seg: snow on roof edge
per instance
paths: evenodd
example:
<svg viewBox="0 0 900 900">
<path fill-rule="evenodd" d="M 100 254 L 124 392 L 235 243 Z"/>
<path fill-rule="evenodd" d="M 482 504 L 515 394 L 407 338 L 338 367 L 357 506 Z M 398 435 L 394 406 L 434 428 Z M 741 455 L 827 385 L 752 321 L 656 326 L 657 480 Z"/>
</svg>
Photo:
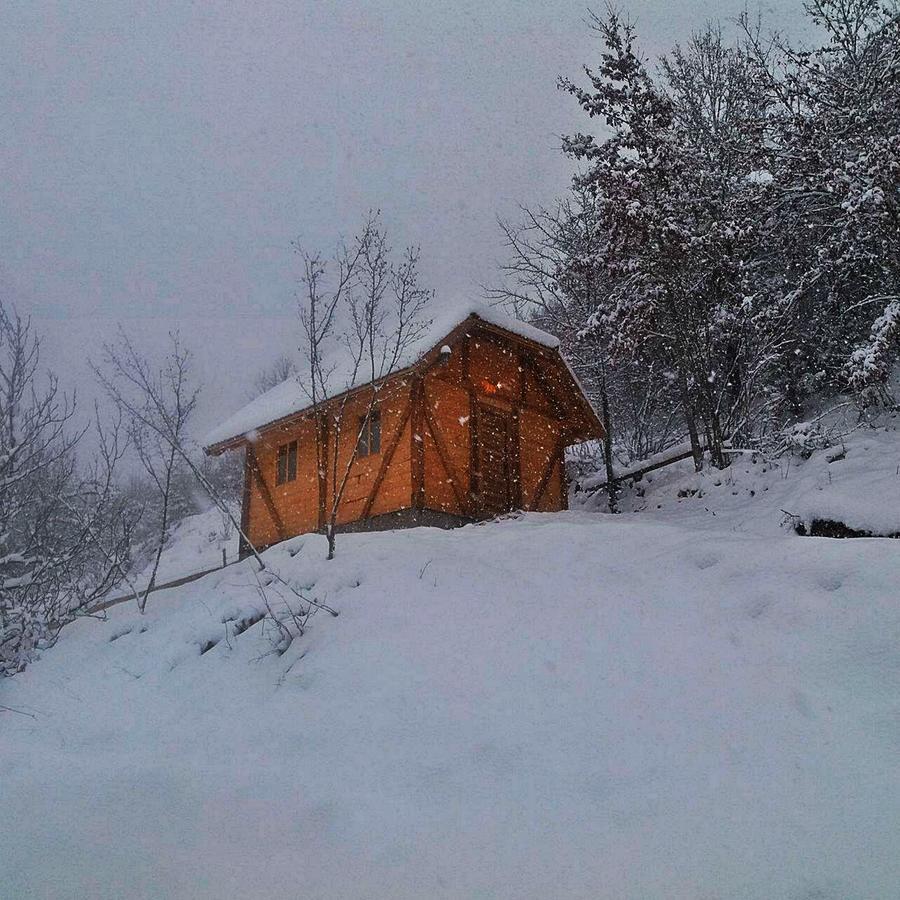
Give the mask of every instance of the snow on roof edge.
<svg viewBox="0 0 900 900">
<path fill-rule="evenodd" d="M 296 376 L 292 376 L 243 406 L 222 423 L 214 428 L 204 437 L 202 445 L 208 451 L 217 445 L 249 435 L 259 429 L 284 418 L 302 413 L 312 405 L 309 397 Z M 559 339 L 532 325 L 514 318 L 496 309 L 476 302 L 455 308 L 435 317 L 432 324 L 390 374 L 394 374 L 415 364 L 456 328 L 473 317 L 523 338 L 551 349 L 559 349 Z M 331 399 L 359 386 L 361 382 L 353 384 L 335 385 L 325 399 Z"/>
<path fill-rule="evenodd" d="M 468 318 L 473 316 L 533 342 L 537 343 L 552 349 L 558 349 L 560 345 L 559 339 L 552 335 L 530 324 L 501 313 L 497 309 L 480 304 L 474 304 L 470 311 L 460 319 L 450 330 L 460 324 Z"/>
</svg>

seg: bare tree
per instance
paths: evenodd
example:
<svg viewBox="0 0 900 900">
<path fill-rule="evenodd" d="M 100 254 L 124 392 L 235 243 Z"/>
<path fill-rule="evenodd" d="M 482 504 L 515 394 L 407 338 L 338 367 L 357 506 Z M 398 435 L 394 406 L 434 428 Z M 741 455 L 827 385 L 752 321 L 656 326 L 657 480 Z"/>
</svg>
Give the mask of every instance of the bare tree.
<svg viewBox="0 0 900 900">
<path fill-rule="evenodd" d="M 172 458 L 191 474 L 239 536 L 256 563 L 255 581 L 262 593 L 271 588 L 282 601 L 283 611 L 275 610 L 267 599 L 267 609 L 280 635 L 279 652 L 283 652 L 290 637 L 303 634 L 310 616 L 321 609 L 336 617 L 338 611 L 306 593 L 267 562 L 244 531 L 233 509 L 223 493 L 221 480 L 204 462 L 198 462 L 196 449 L 192 444 L 183 423 L 184 412 L 197 398 L 196 388 L 190 387 L 188 362 L 191 355 L 175 341 L 166 364 L 155 371 L 134 346 L 114 348 L 122 365 L 118 378 L 115 366 L 107 373 L 98 373 L 109 385 L 114 399 L 118 397 L 123 416 L 141 430 L 160 449 L 164 460 Z M 137 599 L 141 594 L 133 585 L 128 585 Z M 172 402 L 176 394 L 181 396 L 181 402 Z M 173 355 L 184 363 L 172 363 Z"/>
<path fill-rule="evenodd" d="M 121 580 L 128 563 L 130 528 L 113 475 L 125 449 L 119 423 L 105 430 L 97 419 L 99 449 L 87 471 L 79 470 L 75 451 L 86 429 L 74 425 L 75 401 L 61 390 L 56 376 L 41 371 L 40 343 L 27 320 L 0 307 L 0 674 L 12 674 L 23 669 L 36 650 L 54 642 L 62 626 L 91 607 Z"/>
<path fill-rule="evenodd" d="M 316 424 L 316 458 L 324 516 L 324 529 L 328 542 L 328 560 L 334 557 L 338 513 L 362 438 L 373 423 L 381 391 L 388 376 L 408 361 L 410 351 L 432 323 L 424 317 L 433 292 L 420 286 L 418 269 L 419 249 L 408 247 L 398 261 L 394 261 L 379 214 L 372 212 L 351 244 L 341 243 L 329 262 L 319 252 L 311 253 L 295 242 L 295 248 L 303 261 L 302 290 L 299 297 L 300 319 L 307 370 L 300 382 L 310 401 Z M 366 409 L 357 422 L 349 422 L 350 389 L 364 389 Z M 349 437 L 353 440 L 350 455 L 343 462 L 340 451 Z"/>
<path fill-rule="evenodd" d="M 170 347 L 161 365 L 155 368 L 136 348 L 130 337 L 120 330 L 118 343 L 104 345 L 104 367 L 94 365 L 93 369 L 101 385 L 127 423 L 127 428 L 136 457 L 157 494 L 158 505 L 155 511 L 154 550 L 149 581 L 135 596 L 139 611 L 144 613 L 149 595 L 154 590 L 161 557 L 170 537 L 174 487 L 182 460 L 178 448 L 184 446 L 191 417 L 197 403 L 199 388 L 192 379 L 190 353 L 182 344 L 177 333 L 170 334 Z"/>
<path fill-rule="evenodd" d="M 290 358 L 284 355 L 280 355 L 270 365 L 259 372 L 253 381 L 251 393 L 251 398 L 255 398 L 297 374 L 296 366 Z"/>
</svg>

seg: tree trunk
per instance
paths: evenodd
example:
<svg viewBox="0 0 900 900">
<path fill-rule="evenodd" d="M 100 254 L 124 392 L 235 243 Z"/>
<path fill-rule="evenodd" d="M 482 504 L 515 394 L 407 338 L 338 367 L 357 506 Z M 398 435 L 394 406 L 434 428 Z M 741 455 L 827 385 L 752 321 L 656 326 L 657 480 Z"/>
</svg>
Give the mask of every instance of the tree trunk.
<svg viewBox="0 0 900 900">
<path fill-rule="evenodd" d="M 686 384 L 682 375 L 679 381 L 683 413 L 688 431 L 695 471 L 700 472 L 703 467 L 703 448 L 700 440 L 696 422 L 695 412 L 691 404 Z"/>
<path fill-rule="evenodd" d="M 618 505 L 617 501 L 618 489 L 613 466 L 613 449 L 612 430 L 606 379 L 605 365 L 601 364 L 600 392 L 601 408 L 601 420 L 604 431 L 604 437 L 602 442 L 607 484 L 608 506 L 609 512 L 614 514 L 618 512 Z"/>
<path fill-rule="evenodd" d="M 728 465 L 728 461 L 724 451 L 724 440 L 721 429 L 721 424 L 717 414 L 711 415 L 708 430 L 708 438 L 707 442 L 712 465 L 719 469 L 725 469 Z"/>
<path fill-rule="evenodd" d="M 724 438 L 720 416 L 715 399 L 706 385 L 704 384 L 700 394 L 702 416 L 706 438 L 706 448 L 709 452 L 711 464 L 718 469 L 723 469 L 727 467 L 728 461 L 724 451 Z"/>
<path fill-rule="evenodd" d="M 150 593 L 154 590 L 158 571 L 168 535 L 168 524 L 172 474 L 175 466 L 175 450 L 172 446 L 168 457 L 163 490 L 163 504 L 161 514 L 158 545 L 154 560 L 153 566 L 148 584 L 142 595 L 136 597 L 139 613 L 144 616 Z"/>
</svg>

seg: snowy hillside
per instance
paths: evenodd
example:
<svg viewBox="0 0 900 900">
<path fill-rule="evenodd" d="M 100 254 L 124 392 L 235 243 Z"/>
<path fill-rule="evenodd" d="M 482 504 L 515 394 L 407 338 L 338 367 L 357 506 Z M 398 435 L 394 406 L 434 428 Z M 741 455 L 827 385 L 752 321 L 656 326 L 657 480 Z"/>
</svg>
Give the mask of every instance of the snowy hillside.
<svg viewBox="0 0 900 900">
<path fill-rule="evenodd" d="M 883 537 L 900 533 L 900 419 L 892 417 L 880 428 L 860 428 L 831 445 L 812 451 L 808 458 L 786 453 L 772 461 L 748 453 L 738 454 L 725 472 L 710 468 L 695 474 L 690 458 L 652 472 L 621 490 L 620 507 L 627 512 L 641 512 L 665 521 L 719 529 L 722 515 L 728 528 L 742 533 L 775 534 L 786 524 L 809 529 L 817 521 L 826 520 L 840 523 L 851 529 Z M 604 493 L 575 495 L 574 505 L 590 510 L 605 510 L 607 501 Z"/>
<path fill-rule="evenodd" d="M 215 508 L 186 518 L 177 524 L 162 555 L 156 575 L 156 584 L 161 585 L 194 573 L 221 567 L 224 558 L 229 564 L 238 558 L 239 550 L 238 536 L 225 515 Z M 130 579 L 135 588 L 140 589 L 148 585 L 153 567 L 152 553 L 145 553 L 150 559 L 144 559 Z M 117 593 L 128 594 L 127 583 Z"/>
<path fill-rule="evenodd" d="M 844 507 L 897 490 L 896 434 L 863 435 L 840 461 L 812 458 L 790 473 L 748 462 L 725 476 L 664 471 L 627 500 L 634 510 L 616 518 L 586 511 L 527 517 L 447 532 L 431 530 L 344 536 L 330 564 L 319 536 L 296 538 L 266 554 L 283 575 L 340 610 L 338 619 L 319 613 L 306 636 L 276 655 L 251 566 L 242 563 L 152 597 L 144 618 L 129 604 L 111 609 L 108 621 L 81 620 L 23 674 L 1 683 L 0 736 L 0 807 L 8 813 L 0 853 L 0 896 L 15 898 L 261 897 L 266 898 L 777 898 L 839 900 L 897 897 L 900 883 L 900 541 L 804 538 L 781 526 L 782 510 L 818 516 L 831 472 L 843 471 Z"/>
</svg>

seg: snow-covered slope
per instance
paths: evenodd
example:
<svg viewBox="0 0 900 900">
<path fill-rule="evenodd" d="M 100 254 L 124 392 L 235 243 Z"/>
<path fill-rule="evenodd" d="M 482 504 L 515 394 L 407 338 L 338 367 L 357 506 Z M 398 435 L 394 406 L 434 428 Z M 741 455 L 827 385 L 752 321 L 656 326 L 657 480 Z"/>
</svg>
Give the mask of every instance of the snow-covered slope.
<svg viewBox="0 0 900 900">
<path fill-rule="evenodd" d="M 900 542 L 884 539 L 842 541 L 800 537 L 778 526 L 782 498 L 719 486 L 683 502 L 659 489 L 660 508 L 614 517 L 582 512 L 536 515 L 448 532 L 433 530 L 342 536 L 336 561 L 326 562 L 321 537 L 298 538 L 269 551 L 267 557 L 288 578 L 341 610 L 337 619 L 319 613 L 308 632 L 282 655 L 273 653 L 267 624 L 251 566 L 242 563 L 152 598 L 144 618 L 129 605 L 114 608 L 107 622 L 81 620 L 21 676 L 1 682 L 0 732 L 0 806 L 6 814 L 0 849 L 0 896 L 15 898 L 321 897 L 682 898 L 885 898 L 897 896 L 900 877 Z"/>
<path fill-rule="evenodd" d="M 225 515 L 216 508 L 211 508 L 205 512 L 187 517 L 177 524 L 163 553 L 156 574 L 156 584 L 164 584 L 194 573 L 222 566 L 224 550 L 226 562 L 230 563 L 238 559 L 239 549 L 238 535 Z M 152 574 L 154 548 L 141 563 L 130 579 L 133 586 L 139 589 L 147 585 Z M 120 590 L 123 594 L 128 592 L 126 583 Z"/>
<path fill-rule="evenodd" d="M 725 472 L 710 468 L 695 474 L 690 458 L 647 474 L 641 481 L 624 488 L 619 504 L 624 511 L 645 513 L 654 519 L 692 527 L 730 530 L 755 534 L 777 534 L 783 524 L 810 526 L 815 520 L 829 520 L 842 523 L 851 529 L 881 535 L 900 534 L 900 417 L 879 428 L 859 428 L 832 445 L 812 452 L 807 460 L 787 453 L 773 461 L 748 453 L 739 454 Z M 575 497 L 575 504 L 590 510 L 605 510 L 607 501 L 603 492 Z"/>
</svg>

